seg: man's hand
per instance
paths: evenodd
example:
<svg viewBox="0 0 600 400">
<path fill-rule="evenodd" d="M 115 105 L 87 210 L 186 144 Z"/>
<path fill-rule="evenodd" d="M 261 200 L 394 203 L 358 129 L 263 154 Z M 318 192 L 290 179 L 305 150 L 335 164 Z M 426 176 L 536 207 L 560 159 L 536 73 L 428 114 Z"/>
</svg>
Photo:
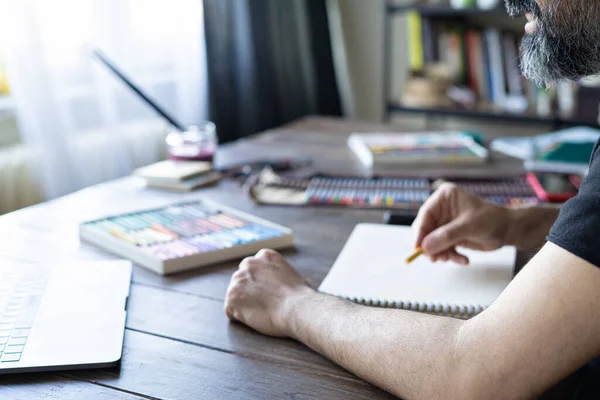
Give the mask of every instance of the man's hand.
<svg viewBox="0 0 600 400">
<path fill-rule="evenodd" d="M 288 319 L 286 315 L 292 301 L 300 296 L 314 292 L 296 270 L 278 253 L 272 250 L 262 250 L 254 256 L 244 259 L 239 266 L 239 270 L 234 273 L 226 295 L 225 304 L 225 312 L 230 319 L 239 321 L 264 334 L 272 336 L 293 336 Z"/>
<path fill-rule="evenodd" d="M 416 247 L 422 247 L 425 253 L 429 255 L 432 261 L 446 261 L 450 260 L 460 264 L 468 264 L 469 259 L 456 251 L 457 246 L 478 250 L 490 251 L 501 247 L 505 244 L 510 225 L 510 211 L 506 208 L 493 205 L 476 196 L 469 193 L 455 185 L 445 183 L 429 198 L 421 208 L 413 226 L 417 233 Z"/>
</svg>

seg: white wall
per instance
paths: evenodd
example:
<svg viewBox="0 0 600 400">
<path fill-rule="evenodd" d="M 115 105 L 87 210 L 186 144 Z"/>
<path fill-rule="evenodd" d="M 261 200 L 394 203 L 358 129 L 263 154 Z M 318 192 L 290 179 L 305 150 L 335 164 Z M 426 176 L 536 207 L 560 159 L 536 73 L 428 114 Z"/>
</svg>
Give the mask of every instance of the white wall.
<svg viewBox="0 0 600 400">
<path fill-rule="evenodd" d="M 338 62 L 345 62 L 346 73 L 340 86 L 349 85 L 349 88 L 341 88 L 342 94 L 349 97 L 344 100 L 348 103 L 349 117 L 367 120 L 380 120 L 382 115 L 383 107 L 382 79 L 384 5 L 384 0 L 330 0 L 330 9 L 334 7 L 339 14 L 340 31 L 341 36 L 334 40 L 334 46 L 343 45 L 345 53 L 345 60 L 339 60 L 342 55 L 338 54 Z M 339 39 L 343 40 L 343 44 L 339 43 Z M 339 63 L 337 67 L 344 68 Z"/>
<path fill-rule="evenodd" d="M 349 96 L 351 113 L 350 117 L 367 120 L 381 120 L 384 110 L 384 95 L 383 82 L 384 60 L 385 0 L 329 0 L 329 7 L 339 14 L 341 37 L 334 37 L 334 46 L 343 40 L 345 62 L 347 70 L 337 75 L 344 75 L 342 84 L 347 84 L 351 87 L 345 91 L 342 87 L 342 93 Z M 390 90 L 392 97 L 400 97 L 407 66 L 406 60 L 407 48 L 405 33 L 404 17 L 400 15 L 393 18 L 392 23 L 393 38 L 392 45 L 393 50 L 390 55 L 394 68 L 390 77 L 391 81 Z"/>
</svg>

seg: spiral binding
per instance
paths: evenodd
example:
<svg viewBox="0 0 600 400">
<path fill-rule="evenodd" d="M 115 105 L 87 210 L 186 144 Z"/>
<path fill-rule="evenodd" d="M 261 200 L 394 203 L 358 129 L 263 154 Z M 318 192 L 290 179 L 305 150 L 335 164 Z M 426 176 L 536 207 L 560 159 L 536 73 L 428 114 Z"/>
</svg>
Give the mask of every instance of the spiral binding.
<svg viewBox="0 0 600 400">
<path fill-rule="evenodd" d="M 395 300 L 391 301 L 380 298 L 370 298 L 344 297 L 348 300 L 358 304 L 369 306 L 385 308 L 394 308 L 406 310 L 422 312 L 432 314 L 449 316 L 461 318 L 470 318 L 480 313 L 486 309 L 486 306 L 476 305 L 458 305 L 440 304 L 415 302 L 400 300 Z"/>
</svg>

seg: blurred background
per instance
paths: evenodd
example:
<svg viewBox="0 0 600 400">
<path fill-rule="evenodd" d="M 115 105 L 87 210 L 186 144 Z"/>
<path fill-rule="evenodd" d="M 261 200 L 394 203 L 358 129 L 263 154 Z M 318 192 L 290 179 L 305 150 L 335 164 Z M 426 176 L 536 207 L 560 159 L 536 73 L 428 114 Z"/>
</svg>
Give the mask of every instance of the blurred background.
<svg viewBox="0 0 600 400">
<path fill-rule="evenodd" d="M 572 125 L 598 125 L 600 90 L 594 80 L 539 89 L 521 77 L 518 67 L 518 44 L 525 22 L 507 17 L 500 0 L 461 0 L 420 2 L 369 0 L 20 0 L 0 3 L 0 214 L 131 173 L 133 169 L 165 158 L 165 123 L 90 55 L 90 49 L 100 49 L 169 112 L 187 125 L 210 119 L 216 123 L 220 142 L 225 143 L 310 115 L 327 115 L 371 121 L 398 122 L 415 130 L 450 129 L 475 129 L 491 136 L 533 135 Z"/>
</svg>

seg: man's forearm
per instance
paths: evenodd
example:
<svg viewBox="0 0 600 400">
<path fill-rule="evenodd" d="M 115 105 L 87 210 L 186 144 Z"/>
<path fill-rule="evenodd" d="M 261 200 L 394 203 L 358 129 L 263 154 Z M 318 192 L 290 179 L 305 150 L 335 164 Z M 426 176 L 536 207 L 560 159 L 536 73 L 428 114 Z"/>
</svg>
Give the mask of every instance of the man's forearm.
<svg viewBox="0 0 600 400">
<path fill-rule="evenodd" d="M 287 320 L 294 338 L 359 376 L 403 398 L 451 399 L 459 396 L 457 384 L 460 380 L 454 378 L 458 368 L 454 348 L 463 321 L 392 309 L 378 309 L 362 307 L 337 298 L 309 291 L 304 296 L 294 299 L 287 307 Z"/>
<path fill-rule="evenodd" d="M 365 307 L 306 289 L 287 298 L 280 315 L 284 333 L 298 340 L 352 372 L 400 397 L 408 399 L 419 398 L 435 399 L 530 398 L 537 396 L 599 354 L 600 348 L 597 338 L 600 331 L 600 319 L 595 311 L 600 301 L 597 291 L 600 281 L 599 269 L 549 242 L 531 261 L 492 305 L 476 317 L 465 321 L 400 310 Z"/>
<path fill-rule="evenodd" d="M 547 205 L 549 206 L 534 206 L 513 208 L 509 209 L 509 227 L 505 241 L 505 244 L 515 246 L 523 250 L 538 250 L 545 244 L 546 238 L 561 209 L 557 206 Z"/>
</svg>

